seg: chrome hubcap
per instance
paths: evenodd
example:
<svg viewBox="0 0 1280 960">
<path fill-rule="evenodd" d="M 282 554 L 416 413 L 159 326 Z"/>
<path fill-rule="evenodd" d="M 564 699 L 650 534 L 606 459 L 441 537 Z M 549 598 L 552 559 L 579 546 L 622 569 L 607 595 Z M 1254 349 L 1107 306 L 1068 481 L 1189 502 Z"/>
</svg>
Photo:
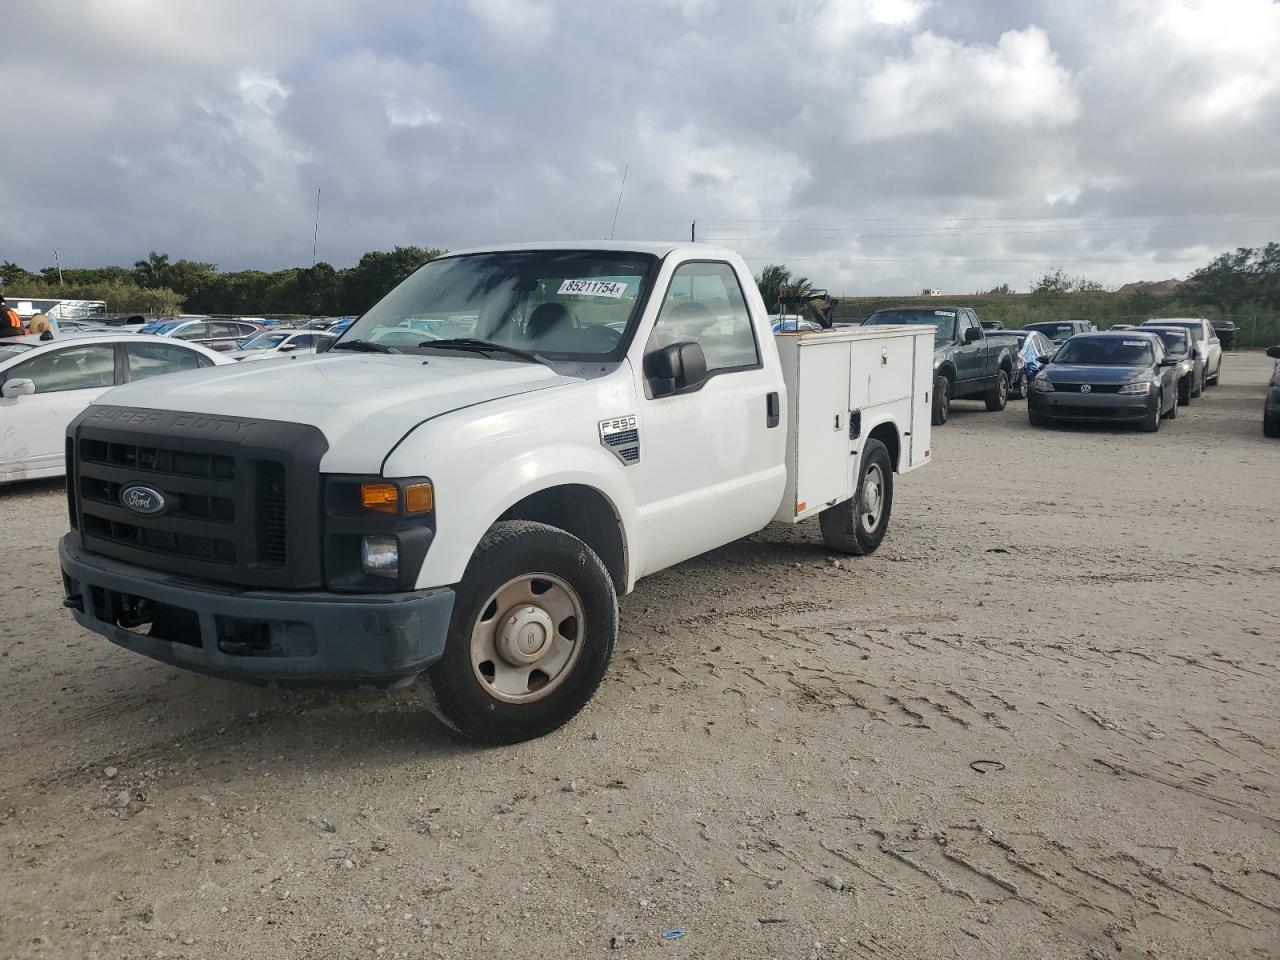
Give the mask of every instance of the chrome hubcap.
<svg viewBox="0 0 1280 960">
<path fill-rule="evenodd" d="M 879 464 L 873 464 L 868 469 L 863 480 L 859 506 L 859 518 L 865 532 L 873 534 L 879 523 L 883 507 L 884 475 Z"/>
<path fill-rule="evenodd" d="M 497 699 L 514 703 L 529 703 L 547 696 L 568 678 L 581 655 L 585 622 L 582 600 L 568 583 L 555 576 L 538 573 L 515 578 L 496 590 L 486 603 L 472 631 L 470 649 L 474 674 L 486 692 Z"/>
</svg>

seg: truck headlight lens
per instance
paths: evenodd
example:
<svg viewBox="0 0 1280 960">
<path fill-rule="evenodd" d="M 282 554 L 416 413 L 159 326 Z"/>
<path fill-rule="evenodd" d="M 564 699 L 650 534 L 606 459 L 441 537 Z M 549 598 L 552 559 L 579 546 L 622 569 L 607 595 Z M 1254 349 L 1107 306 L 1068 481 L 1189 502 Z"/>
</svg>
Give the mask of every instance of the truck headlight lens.
<svg viewBox="0 0 1280 960">
<path fill-rule="evenodd" d="M 399 548 L 397 538 L 390 536 L 374 535 L 363 537 L 361 545 L 361 567 L 366 574 L 394 579 L 399 577 Z"/>
<path fill-rule="evenodd" d="M 1054 392 L 1054 388 L 1052 384 L 1047 378 L 1038 377 L 1032 381 L 1032 389 L 1037 392 L 1045 393 L 1050 392 Z"/>
<path fill-rule="evenodd" d="M 1125 384 L 1117 391 L 1121 394 L 1138 395 L 1149 394 L 1151 390 L 1151 381 L 1144 381 Z"/>
</svg>

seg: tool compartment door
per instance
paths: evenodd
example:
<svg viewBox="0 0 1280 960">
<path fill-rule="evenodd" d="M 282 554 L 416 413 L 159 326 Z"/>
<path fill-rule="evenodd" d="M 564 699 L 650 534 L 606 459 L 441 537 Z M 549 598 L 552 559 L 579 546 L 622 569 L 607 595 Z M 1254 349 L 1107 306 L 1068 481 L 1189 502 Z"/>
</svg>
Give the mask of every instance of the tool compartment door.
<svg viewBox="0 0 1280 960">
<path fill-rule="evenodd" d="M 799 344 L 799 386 L 792 398 L 796 449 L 794 502 L 790 504 L 797 518 L 815 514 L 825 507 L 849 498 L 852 490 L 852 461 L 849 434 L 849 396 L 850 342 L 813 337 Z"/>
<path fill-rule="evenodd" d="M 915 351 L 914 336 L 899 335 L 853 342 L 850 369 L 849 408 L 855 411 L 906 398 L 911 395 L 914 378 Z"/>
</svg>

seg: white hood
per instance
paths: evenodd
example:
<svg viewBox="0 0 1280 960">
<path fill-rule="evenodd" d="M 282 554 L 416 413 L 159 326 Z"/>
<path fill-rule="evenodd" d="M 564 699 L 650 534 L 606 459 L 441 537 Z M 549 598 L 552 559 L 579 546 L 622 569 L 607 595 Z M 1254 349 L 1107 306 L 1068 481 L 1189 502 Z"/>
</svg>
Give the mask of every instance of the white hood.
<svg viewBox="0 0 1280 960">
<path fill-rule="evenodd" d="M 233 364 L 151 378 L 112 389 L 95 402 L 100 404 L 301 423 L 318 427 L 329 441 L 329 451 L 320 464 L 325 472 L 376 473 L 392 447 L 416 425 L 450 411 L 517 394 L 580 382 L 577 378 L 559 375 L 545 365 L 468 356 L 358 354 L 342 352 L 311 358 L 293 357 L 271 362 Z"/>
</svg>

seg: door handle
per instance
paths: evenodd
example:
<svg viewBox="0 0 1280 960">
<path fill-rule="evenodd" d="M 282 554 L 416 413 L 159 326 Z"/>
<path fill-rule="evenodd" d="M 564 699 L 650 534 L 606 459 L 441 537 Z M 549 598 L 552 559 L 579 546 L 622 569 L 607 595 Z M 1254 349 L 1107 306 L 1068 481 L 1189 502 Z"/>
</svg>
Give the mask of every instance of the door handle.
<svg viewBox="0 0 1280 960">
<path fill-rule="evenodd" d="M 766 424 L 767 428 L 774 428 L 779 426 L 780 420 L 780 399 L 779 392 L 769 392 L 766 396 Z"/>
</svg>

